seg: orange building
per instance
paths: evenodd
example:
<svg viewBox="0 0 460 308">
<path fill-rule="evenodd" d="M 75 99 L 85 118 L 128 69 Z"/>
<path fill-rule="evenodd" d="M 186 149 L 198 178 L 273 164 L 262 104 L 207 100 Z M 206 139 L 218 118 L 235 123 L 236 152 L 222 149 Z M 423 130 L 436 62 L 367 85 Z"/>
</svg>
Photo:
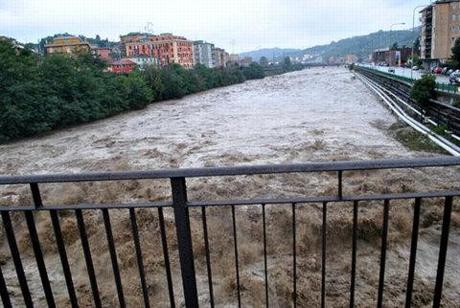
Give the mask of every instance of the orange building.
<svg viewBox="0 0 460 308">
<path fill-rule="evenodd" d="M 193 67 L 193 42 L 189 41 L 184 37 L 178 36 L 173 35 L 168 33 L 154 36 L 149 39 L 154 43 L 154 55 L 159 61 L 161 65 L 166 65 L 176 63 L 181 65 L 187 68 Z"/>
<path fill-rule="evenodd" d="M 110 68 L 111 72 L 118 74 L 128 74 L 132 72 L 136 69 L 137 64 L 133 61 L 128 59 L 122 59 L 111 63 L 111 64 Z"/>
<path fill-rule="evenodd" d="M 111 62 L 112 61 L 111 52 L 111 48 L 105 47 L 95 47 L 97 48 L 93 48 L 92 50 L 95 56 L 99 57 L 102 60 L 107 62 Z"/>
<path fill-rule="evenodd" d="M 158 35 L 145 35 L 142 37 L 138 36 L 133 36 L 128 40 L 126 36 L 122 38 L 125 49 L 124 52 L 128 58 L 133 58 L 141 56 L 154 58 L 157 65 L 163 66 L 175 63 L 187 68 L 193 67 L 193 42 L 189 41 L 184 37 L 175 35 L 168 33 Z"/>
</svg>

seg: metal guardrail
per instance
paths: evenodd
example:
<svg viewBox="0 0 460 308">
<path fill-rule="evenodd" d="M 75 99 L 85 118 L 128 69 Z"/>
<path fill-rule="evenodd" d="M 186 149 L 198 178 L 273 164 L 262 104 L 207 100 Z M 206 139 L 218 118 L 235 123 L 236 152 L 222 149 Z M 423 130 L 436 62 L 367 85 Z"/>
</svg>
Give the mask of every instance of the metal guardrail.
<svg viewBox="0 0 460 308">
<path fill-rule="evenodd" d="M 359 70 L 365 70 L 386 77 L 390 79 L 399 81 L 404 83 L 410 86 L 414 83 L 416 79 L 414 79 L 387 72 L 385 72 L 371 68 L 367 67 L 359 66 L 355 66 Z M 454 93 L 455 94 L 459 92 L 459 87 L 455 85 L 442 83 L 436 83 L 436 90 L 438 91 L 450 93 Z"/>
<path fill-rule="evenodd" d="M 460 166 L 460 158 L 447 157 L 411 160 L 386 160 L 351 162 L 333 162 L 287 165 L 248 166 L 225 168 L 180 169 L 139 172 L 122 172 L 57 175 L 22 176 L 0 176 L 0 185 L 21 184 L 29 184 L 34 204 L 14 207 L 1 206 L 0 210 L 4 228 L 25 306 L 33 308 L 34 303 L 21 259 L 11 218 L 11 212 L 22 213 L 25 218 L 45 297 L 48 305 L 52 308 L 56 306 L 41 247 L 33 215 L 39 211 L 49 212 L 67 289 L 69 301 L 73 307 L 78 307 L 77 297 L 60 225 L 59 212 L 73 210 L 77 223 L 88 276 L 95 308 L 102 306 L 98 287 L 100 282 L 96 276 L 82 210 L 101 211 L 111 260 L 118 300 L 121 307 L 126 305 L 110 217 L 110 209 L 128 209 L 141 287 L 145 307 L 151 306 L 147 287 L 135 208 L 152 208 L 158 211 L 161 238 L 170 305 L 175 308 L 175 290 L 172 280 L 163 209 L 172 208 L 174 212 L 175 226 L 177 236 L 180 266 L 185 303 L 186 307 L 199 307 L 189 214 L 190 208 L 201 208 L 205 252 L 210 304 L 214 308 L 213 279 L 210 255 L 206 209 L 210 207 L 231 206 L 234 249 L 235 267 L 238 306 L 241 306 L 237 227 L 235 216 L 235 207 L 240 205 L 261 206 L 262 213 L 265 290 L 266 306 L 269 306 L 267 264 L 266 220 L 265 205 L 270 204 L 289 205 L 292 212 L 292 267 L 293 271 L 292 302 L 295 308 L 302 290 L 297 289 L 297 268 L 296 207 L 301 204 L 322 203 L 321 270 L 321 307 L 325 306 L 326 259 L 327 245 L 326 241 L 327 211 L 329 206 L 346 202 L 353 202 L 353 221 L 350 281 L 350 307 L 354 307 L 355 297 L 357 252 L 358 210 L 361 202 L 370 201 L 383 201 L 383 214 L 377 307 L 382 307 L 385 287 L 385 271 L 388 235 L 389 212 L 391 201 L 397 199 L 414 200 L 413 220 L 409 268 L 407 277 L 406 296 L 406 307 L 411 307 L 415 270 L 421 205 L 424 198 L 444 198 L 444 212 L 436 280 L 432 307 L 440 307 L 441 301 L 453 199 L 460 196 L 460 188 L 454 191 L 422 192 L 357 196 L 343 195 L 343 176 L 346 171 Z M 212 201 L 189 201 L 187 195 L 186 178 L 235 176 L 266 174 L 333 172 L 334 171 L 337 175 L 337 193 L 330 196 L 309 196 L 280 199 L 259 199 Z M 58 183 L 136 180 L 147 179 L 170 179 L 172 198 L 171 202 L 147 202 L 139 204 L 99 204 L 60 206 L 47 206 L 42 200 L 38 184 L 47 183 Z M 0 294 L 4 307 L 11 307 L 10 294 L 0 266 Z"/>
</svg>

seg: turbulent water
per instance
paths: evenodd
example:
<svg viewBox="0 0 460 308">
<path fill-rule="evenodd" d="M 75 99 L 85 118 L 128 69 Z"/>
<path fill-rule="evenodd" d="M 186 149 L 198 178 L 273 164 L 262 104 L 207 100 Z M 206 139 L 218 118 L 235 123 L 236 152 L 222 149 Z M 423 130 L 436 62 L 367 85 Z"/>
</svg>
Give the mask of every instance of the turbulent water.
<svg viewBox="0 0 460 308">
<path fill-rule="evenodd" d="M 209 165 L 232 165 L 244 163 L 247 159 L 250 163 L 272 162 L 302 162 L 321 159 L 390 157 L 412 155 L 385 133 L 384 129 L 396 120 L 371 95 L 362 83 L 344 69 L 311 69 L 215 90 L 177 100 L 153 104 L 144 110 L 129 113 L 91 124 L 51 133 L 46 136 L 0 146 L 0 172 L 10 174 L 23 174 L 48 172 L 72 172 L 88 170 L 103 170 L 112 168 L 113 164 L 104 161 L 127 160 L 133 167 L 145 169 L 171 167 L 199 167 Z"/>
<path fill-rule="evenodd" d="M 229 166 L 249 164 L 282 163 L 426 156 L 436 154 L 410 151 L 390 135 L 387 129 L 397 121 L 354 75 L 344 68 L 317 68 L 252 81 L 175 100 L 152 104 L 146 109 L 0 146 L 0 174 L 31 174 L 118 170 L 144 170 L 177 167 Z M 334 193 L 336 178 L 332 175 L 295 175 L 291 176 L 194 180 L 189 182 L 190 198 L 216 199 L 245 196 L 251 198 Z M 171 191 L 167 182 L 135 182 L 111 185 L 107 184 L 42 185 L 45 204 L 72 204 L 86 202 L 124 202 L 168 199 Z M 362 175 L 351 173 L 345 179 L 345 193 L 375 193 L 458 188 L 459 171 L 450 169 L 437 173 L 421 170 L 377 172 Z M 276 206 L 267 208 L 269 259 L 271 305 L 278 308 L 290 305 L 291 291 L 291 245 L 290 212 Z M 316 306 L 319 300 L 321 208 L 315 206 L 298 209 L 299 306 Z M 264 285 L 261 258 L 261 218 L 258 208 L 237 211 L 244 306 L 258 307 L 264 304 Z M 350 253 L 351 206 L 330 209 L 327 299 L 332 306 L 348 306 L 349 263 L 342 256 Z M 380 243 L 381 207 L 371 203 L 363 205 L 359 220 L 360 235 L 358 257 L 357 303 L 362 306 L 375 306 Z M 388 306 L 397 306 L 403 303 L 412 213 L 410 202 L 394 203 L 390 215 L 390 248 L 388 258 L 386 296 Z M 217 304 L 231 306 L 236 305 L 231 236 L 232 227 L 228 212 L 209 210 L 208 215 Z M 414 299 L 416 306 L 429 306 L 435 276 L 442 210 L 440 199 L 424 203 Z M 138 214 L 150 295 L 156 306 L 169 306 L 164 277 L 164 265 L 158 237 L 157 214 L 141 209 Z M 140 305 L 142 297 L 136 272 L 136 262 L 129 231 L 129 218 L 126 212 L 113 210 L 111 216 L 127 301 L 132 306 Z M 95 211 L 85 211 L 85 218 L 97 275 L 101 282 L 101 296 L 105 306 L 117 304 L 101 214 Z M 90 289 L 77 232 L 75 218 L 67 213 L 60 218 L 79 299 L 81 306 L 92 305 Z M 67 304 L 65 287 L 49 219 L 45 212 L 35 215 L 53 290 L 60 306 Z M 459 214 L 460 204 L 454 206 L 445 295 L 447 307 L 460 300 L 460 290 L 455 284 L 460 272 L 456 256 L 460 253 Z M 13 219 L 21 252 L 33 294 L 45 305 L 24 219 L 17 214 Z M 201 304 L 209 304 L 205 269 L 200 216 L 192 211 L 191 220 Z M 9 288 L 14 294 L 14 302 L 21 304 L 20 293 L 5 236 L 1 231 L 0 261 Z M 176 293 L 180 303 L 180 280 L 174 234 L 173 216 L 165 209 Z M 20 204 L 31 201 L 28 189 L 14 186 L 0 190 L 0 204 Z"/>
</svg>

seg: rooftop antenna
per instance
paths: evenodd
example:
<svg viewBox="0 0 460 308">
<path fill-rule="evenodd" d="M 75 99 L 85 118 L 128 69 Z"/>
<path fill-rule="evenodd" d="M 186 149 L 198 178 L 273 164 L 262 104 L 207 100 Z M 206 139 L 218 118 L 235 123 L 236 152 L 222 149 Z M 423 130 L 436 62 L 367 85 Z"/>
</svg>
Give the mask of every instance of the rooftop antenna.
<svg viewBox="0 0 460 308">
<path fill-rule="evenodd" d="M 150 34 L 154 34 L 154 24 L 151 22 L 147 22 L 144 28 L 144 31 Z"/>
<path fill-rule="evenodd" d="M 232 54 L 235 54 L 235 42 L 236 44 L 235 39 L 232 39 L 230 42 L 230 43 L 232 50 Z"/>
</svg>

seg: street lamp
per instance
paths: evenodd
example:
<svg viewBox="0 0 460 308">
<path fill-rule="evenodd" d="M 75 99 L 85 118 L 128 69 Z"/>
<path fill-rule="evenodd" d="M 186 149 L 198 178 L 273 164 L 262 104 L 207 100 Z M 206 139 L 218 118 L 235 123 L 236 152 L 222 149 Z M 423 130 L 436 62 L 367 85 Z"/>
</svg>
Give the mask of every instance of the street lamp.
<svg viewBox="0 0 460 308">
<path fill-rule="evenodd" d="M 406 25 L 407 24 L 403 22 L 401 23 L 395 23 L 390 26 L 390 41 L 392 38 L 392 30 L 394 26 Z M 390 47 L 390 57 L 391 57 L 391 46 Z M 391 58 L 390 58 L 390 62 L 391 62 Z M 391 44 L 391 40 L 390 43 Z"/>
<path fill-rule="evenodd" d="M 415 13 L 417 10 L 418 9 L 426 7 L 426 5 L 418 5 L 420 6 L 416 6 L 413 11 L 413 23 L 412 32 L 415 32 Z M 411 79 L 413 79 L 413 75 L 414 57 L 414 46 L 415 40 L 412 44 L 411 59 L 412 60 L 411 67 Z"/>
</svg>

